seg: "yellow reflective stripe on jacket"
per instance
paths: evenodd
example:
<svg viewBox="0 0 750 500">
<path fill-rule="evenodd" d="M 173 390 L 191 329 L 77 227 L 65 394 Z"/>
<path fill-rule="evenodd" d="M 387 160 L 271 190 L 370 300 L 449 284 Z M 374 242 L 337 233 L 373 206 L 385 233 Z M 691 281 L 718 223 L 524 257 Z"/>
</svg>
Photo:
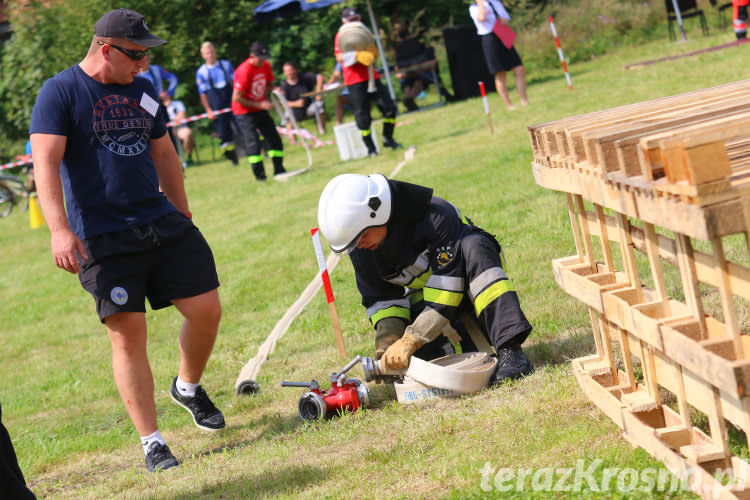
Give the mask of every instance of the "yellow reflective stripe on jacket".
<svg viewBox="0 0 750 500">
<path fill-rule="evenodd" d="M 423 289 L 432 275 L 432 270 L 428 269 L 427 271 L 420 276 L 416 276 L 408 285 L 409 288 L 416 289 Z"/>
<path fill-rule="evenodd" d="M 419 289 L 409 294 L 408 297 L 410 304 L 413 305 L 419 302 L 424 300 L 424 296 L 423 291 L 422 289 Z"/>
<path fill-rule="evenodd" d="M 463 298 L 463 293 L 453 292 L 437 289 L 426 287 L 423 288 L 424 296 L 424 301 L 453 307 L 457 307 L 461 302 Z"/>
<path fill-rule="evenodd" d="M 369 129 L 365 130 L 360 130 L 361 135 L 364 136 L 369 136 L 371 134 L 371 130 Z"/>
<path fill-rule="evenodd" d="M 283 158 L 284 154 L 283 150 L 275 150 L 271 149 L 269 150 L 268 151 L 268 156 L 271 158 L 278 158 L 276 157 Z"/>
<path fill-rule="evenodd" d="M 372 315 L 370 319 L 372 324 L 375 325 L 382 319 L 389 317 L 396 317 L 404 319 L 407 323 L 411 321 L 410 309 L 398 306 L 393 306 L 380 310 Z"/>
<path fill-rule="evenodd" d="M 262 162 L 263 158 L 263 156 L 261 155 L 249 155 L 248 158 L 248 162 L 252 164 Z"/>
<path fill-rule="evenodd" d="M 483 309 L 493 301 L 508 291 L 513 291 L 513 287 L 509 280 L 501 280 L 488 287 L 477 296 L 474 303 L 476 315 L 479 316 Z"/>
</svg>

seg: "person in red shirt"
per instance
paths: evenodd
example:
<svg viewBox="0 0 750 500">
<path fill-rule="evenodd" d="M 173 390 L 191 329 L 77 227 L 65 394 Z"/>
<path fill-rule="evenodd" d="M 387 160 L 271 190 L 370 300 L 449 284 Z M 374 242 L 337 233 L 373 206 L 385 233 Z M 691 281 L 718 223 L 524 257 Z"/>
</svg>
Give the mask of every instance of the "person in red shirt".
<svg viewBox="0 0 750 500">
<path fill-rule="evenodd" d="M 368 66 L 357 61 L 357 54 L 343 52 L 339 47 L 339 34 L 337 33 L 334 42 L 334 52 L 336 60 L 341 63 L 344 82 L 347 86 L 357 126 L 370 156 L 376 155 L 377 151 L 371 136 L 371 125 L 370 102 L 374 102 L 383 116 L 384 120 L 382 133 L 383 137 L 383 145 L 395 149 L 401 146 L 393 138 L 397 108 L 388 92 L 380 81 L 378 72 L 374 70 L 375 86 L 375 92 L 368 94 L 369 75 Z M 355 9 L 348 7 L 342 10 L 342 24 L 360 21 L 361 17 Z"/>
<path fill-rule="evenodd" d="M 737 40 L 741 40 L 747 38 L 747 30 L 748 8 L 749 0 L 732 0 L 733 12 L 733 27 Z"/>
<path fill-rule="evenodd" d="M 232 99 L 232 111 L 236 118 L 240 133 L 245 142 L 248 159 L 257 180 L 262 181 L 266 179 L 262 156 L 260 151 L 261 147 L 259 132 L 263 135 L 270 147 L 267 152 L 273 163 L 275 176 L 286 172 L 283 166 L 283 146 L 275 124 L 268 111 L 272 108 L 272 104 L 266 97 L 267 91 L 271 83 L 275 79 L 268 59 L 269 53 L 267 46 L 260 42 L 256 42 L 251 45 L 250 56 L 235 70 Z"/>
</svg>

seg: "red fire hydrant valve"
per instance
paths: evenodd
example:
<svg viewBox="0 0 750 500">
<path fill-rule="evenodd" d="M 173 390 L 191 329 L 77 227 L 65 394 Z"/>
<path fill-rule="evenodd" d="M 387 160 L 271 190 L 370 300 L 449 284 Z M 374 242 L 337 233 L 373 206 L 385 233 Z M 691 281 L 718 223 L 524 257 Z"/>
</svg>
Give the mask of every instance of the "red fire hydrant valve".
<svg viewBox="0 0 750 500">
<path fill-rule="evenodd" d="M 355 412 L 369 403 L 369 391 L 366 384 L 355 378 L 347 379 L 344 374 L 363 358 L 358 355 L 354 360 L 341 370 L 332 374 L 331 379 L 332 387 L 327 391 L 322 391 L 314 378 L 310 383 L 281 381 L 282 387 L 306 387 L 310 390 L 301 396 L 298 403 L 298 409 L 301 417 L 307 421 L 311 421 L 329 418 L 343 411 Z"/>
</svg>

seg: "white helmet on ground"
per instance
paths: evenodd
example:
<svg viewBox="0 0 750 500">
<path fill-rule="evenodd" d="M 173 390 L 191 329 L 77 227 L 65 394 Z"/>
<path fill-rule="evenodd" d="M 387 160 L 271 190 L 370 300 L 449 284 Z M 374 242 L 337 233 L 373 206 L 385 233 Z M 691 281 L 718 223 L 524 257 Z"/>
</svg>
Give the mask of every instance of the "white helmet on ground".
<svg viewBox="0 0 750 500">
<path fill-rule="evenodd" d="M 328 241 L 333 251 L 337 253 L 348 252 L 354 248 L 360 235 L 368 228 L 385 225 L 389 220 L 391 212 L 391 192 L 386 177 L 381 174 L 366 175 L 356 174 L 342 174 L 330 180 L 321 194 L 318 210 L 318 223 L 321 231 Z"/>
</svg>

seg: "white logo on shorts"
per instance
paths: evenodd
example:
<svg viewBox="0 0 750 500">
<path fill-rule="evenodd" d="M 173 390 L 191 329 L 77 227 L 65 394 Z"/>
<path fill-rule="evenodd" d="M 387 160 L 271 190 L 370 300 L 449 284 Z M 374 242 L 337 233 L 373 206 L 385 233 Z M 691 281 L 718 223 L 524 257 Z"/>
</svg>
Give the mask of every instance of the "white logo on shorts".
<svg viewBox="0 0 750 500">
<path fill-rule="evenodd" d="M 128 294 L 126 290 L 119 286 L 115 286 L 111 291 L 111 298 L 113 302 L 119 305 L 124 305 L 128 300 Z"/>
</svg>

